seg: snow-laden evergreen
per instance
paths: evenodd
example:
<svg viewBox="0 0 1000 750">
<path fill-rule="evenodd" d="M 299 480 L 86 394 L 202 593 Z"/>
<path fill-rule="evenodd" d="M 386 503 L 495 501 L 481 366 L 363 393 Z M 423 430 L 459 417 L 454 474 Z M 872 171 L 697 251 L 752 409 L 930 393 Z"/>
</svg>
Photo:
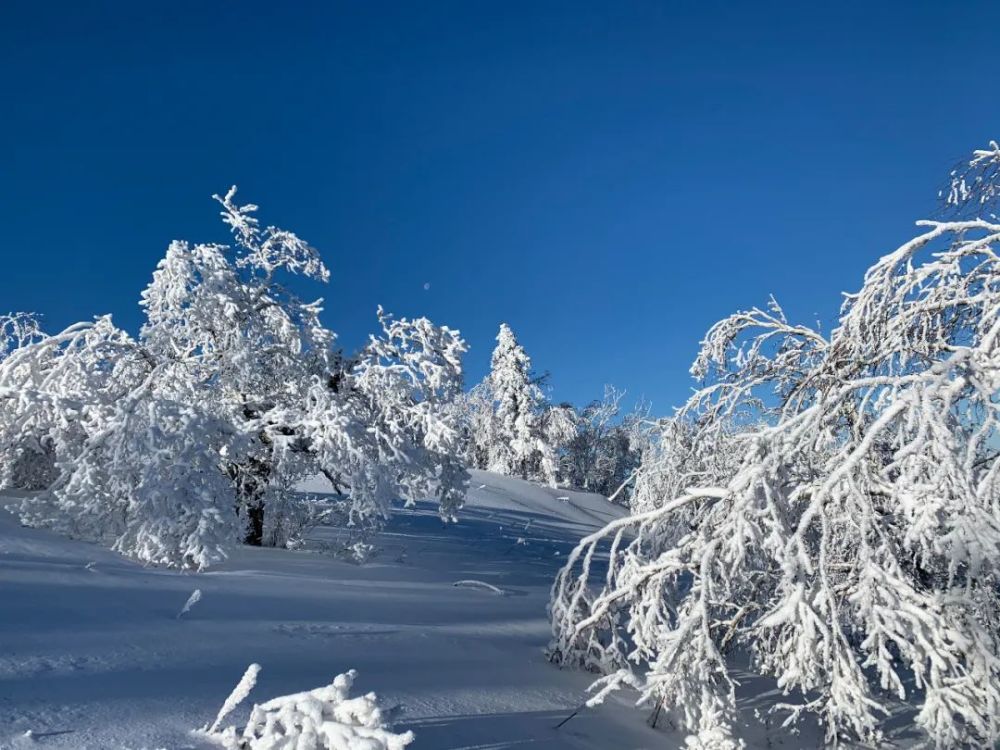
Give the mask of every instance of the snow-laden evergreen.
<svg viewBox="0 0 1000 750">
<path fill-rule="evenodd" d="M 509 326 L 505 323 L 500 326 L 488 376 L 463 400 L 467 429 L 467 455 L 471 465 L 505 475 L 537 480 L 555 486 L 558 477 L 560 449 L 575 435 L 575 415 L 572 408 L 550 405 L 531 370 L 531 360 Z"/>
<path fill-rule="evenodd" d="M 316 251 L 290 231 L 258 225 L 253 205 L 237 205 L 234 188 L 218 200 L 236 246 L 172 242 L 140 301 L 146 317 L 138 338 L 130 337 L 105 316 L 46 337 L 23 315 L 0 322 L 8 355 L 0 363 L 0 477 L 4 484 L 46 490 L 23 501 L 22 518 L 27 523 L 102 542 L 145 562 L 202 568 L 222 558 L 227 548 L 238 541 L 287 544 L 314 515 L 287 493 L 299 479 L 323 472 L 346 493 L 339 516 L 346 523 L 365 526 L 387 517 L 391 498 L 415 499 L 437 493 L 443 517 L 451 518 L 462 503 L 468 476 L 458 459 L 462 421 L 451 404 L 462 385 L 461 357 L 466 347 L 458 332 L 422 319 L 394 319 L 379 310 L 381 329 L 357 355 L 346 358 L 334 348 L 336 336 L 320 322 L 321 303 L 302 301 L 281 283 L 295 274 L 323 283 L 330 276 Z"/>
<path fill-rule="evenodd" d="M 487 470 L 503 474 L 527 478 L 534 453 L 537 449 L 538 415 L 544 402 L 542 391 L 532 380 L 530 359 L 523 348 L 517 341 L 511 328 L 505 323 L 500 326 L 497 338 L 497 345 L 492 355 L 489 387 L 494 406 L 494 426 L 487 449 Z"/>
<path fill-rule="evenodd" d="M 567 403 L 553 404 L 546 397 L 542 387 L 548 375 L 536 376 L 531 371 L 531 360 L 507 324 L 501 324 L 491 362 L 491 371 L 484 380 L 461 399 L 460 406 L 465 425 L 465 455 L 471 466 L 501 474 L 542 482 L 552 486 L 560 484 L 605 494 L 625 502 L 631 494 L 631 483 L 646 443 L 648 406 L 641 404 L 631 413 L 624 413 L 621 403 L 625 392 L 606 385 L 603 400 L 593 402 L 579 411 Z"/>
<path fill-rule="evenodd" d="M 641 510 L 582 540 L 555 581 L 552 599 L 553 659 L 603 670 L 594 700 L 621 686 L 630 686 L 688 730 L 692 747 L 740 747 L 731 658 L 750 658 L 753 668 L 778 680 L 788 724 L 809 713 L 822 720 L 828 744 L 853 737 L 875 746 L 883 741 L 884 719 L 895 700 L 918 705 L 916 724 L 935 747 L 991 747 L 1000 740 L 1000 503 L 1000 222 L 982 216 L 996 194 L 1000 148 L 976 153 L 971 180 L 960 174 L 952 201 L 975 216 L 920 223 L 920 234 L 873 264 L 858 292 L 846 296 L 838 326 L 830 333 L 790 322 L 777 304 L 734 314 L 711 328 L 691 371 L 704 384 L 664 429 L 636 479 Z M 593 561 L 610 544 L 610 565 L 596 590 L 590 588 Z"/>
</svg>

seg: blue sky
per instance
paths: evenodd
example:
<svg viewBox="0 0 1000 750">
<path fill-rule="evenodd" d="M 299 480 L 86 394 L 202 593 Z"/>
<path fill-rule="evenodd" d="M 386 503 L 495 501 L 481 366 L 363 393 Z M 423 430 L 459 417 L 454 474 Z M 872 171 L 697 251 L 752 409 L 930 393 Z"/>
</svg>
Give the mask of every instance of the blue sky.
<svg viewBox="0 0 1000 750">
<path fill-rule="evenodd" d="M 329 286 L 303 290 L 326 299 L 325 319 L 350 349 L 374 327 L 376 305 L 460 328 L 472 346 L 467 369 L 472 383 L 485 373 L 498 323 L 509 321 L 539 369 L 552 371 L 553 398 L 585 403 L 610 382 L 651 398 L 658 413 L 683 400 L 692 385 L 686 372 L 706 327 L 731 311 L 777 297 L 794 317 L 834 319 L 841 291 L 855 289 L 869 262 L 909 237 L 913 220 L 934 212 L 936 192 L 958 158 L 1000 134 L 996 37 L 1000 6 L 984 3 L 873 3 L 463 2 L 274 3 L 270 2 L 70 3 L 5 0 L 0 6 L 0 216 L 3 226 L 0 308 L 41 311 L 51 329 L 107 311 L 133 331 L 139 324 L 138 296 L 171 238 L 218 242 L 226 237 L 209 196 L 237 182 L 243 198 L 262 205 L 262 219 L 296 231 L 321 250 L 334 275 Z"/>
</svg>

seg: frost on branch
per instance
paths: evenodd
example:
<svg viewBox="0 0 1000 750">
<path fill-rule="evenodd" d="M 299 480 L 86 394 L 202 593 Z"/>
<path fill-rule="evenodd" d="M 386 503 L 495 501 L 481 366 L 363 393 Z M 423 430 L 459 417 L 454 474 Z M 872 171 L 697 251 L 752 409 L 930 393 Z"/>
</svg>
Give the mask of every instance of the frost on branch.
<svg viewBox="0 0 1000 750">
<path fill-rule="evenodd" d="M 205 730 L 208 734 L 213 734 L 219 731 L 219 727 L 223 720 L 238 706 L 246 699 L 256 684 L 257 678 L 261 669 L 260 664 L 252 663 L 248 667 L 244 674 L 233 690 L 224 702 L 211 726 L 206 725 Z"/>
<path fill-rule="evenodd" d="M 974 151 L 972 160 L 953 171 L 948 189 L 941 192 L 948 210 L 962 218 L 978 218 L 985 210 L 988 216 L 995 219 L 995 204 L 1000 194 L 1000 146 L 996 141 L 992 141 L 987 148 Z"/>
<path fill-rule="evenodd" d="M 734 689 L 727 658 L 734 651 L 749 655 L 756 670 L 777 678 L 789 723 L 808 713 L 820 718 L 830 744 L 849 737 L 878 745 L 890 702 L 902 699 L 918 706 L 917 723 L 935 747 L 991 746 L 1000 739 L 1000 461 L 1000 255 L 1000 223 L 978 219 L 920 223 L 920 234 L 869 268 L 860 291 L 846 297 L 838 326 L 829 334 L 789 322 L 778 304 L 733 315 L 710 329 L 692 371 L 704 384 L 672 420 L 665 422 L 638 475 L 633 514 L 582 540 L 559 574 L 552 591 L 552 659 L 604 672 L 595 699 L 621 686 L 634 686 L 646 702 L 662 707 L 692 734 L 694 747 L 719 730 L 729 743 L 736 726 Z M 594 588 L 591 573 L 606 551 L 611 563 Z"/>
<path fill-rule="evenodd" d="M 11 313 L 0 316 L 0 361 L 12 351 L 40 339 L 44 336 L 37 316 L 29 313 Z"/>
<path fill-rule="evenodd" d="M 217 731 L 218 719 L 207 734 L 228 750 L 401 750 L 414 740 L 413 732 L 397 734 L 387 729 L 374 692 L 352 698 L 348 696 L 357 672 L 352 670 L 336 677 L 331 685 L 305 692 L 276 698 L 254 707 L 242 733 L 232 726 L 222 731 Z M 246 696 L 256 679 L 257 672 L 253 664 L 220 713 L 220 719 Z"/>
<path fill-rule="evenodd" d="M 223 208 L 221 215 L 223 222 L 229 225 L 241 252 L 236 265 L 250 268 L 270 278 L 279 269 L 323 281 L 329 280 L 329 272 L 323 263 L 317 251 L 291 232 L 271 226 L 261 230 L 258 221 L 254 215 L 259 208 L 253 204 L 239 205 L 232 202 L 238 189 L 234 186 L 223 196 L 212 196 Z"/>
</svg>

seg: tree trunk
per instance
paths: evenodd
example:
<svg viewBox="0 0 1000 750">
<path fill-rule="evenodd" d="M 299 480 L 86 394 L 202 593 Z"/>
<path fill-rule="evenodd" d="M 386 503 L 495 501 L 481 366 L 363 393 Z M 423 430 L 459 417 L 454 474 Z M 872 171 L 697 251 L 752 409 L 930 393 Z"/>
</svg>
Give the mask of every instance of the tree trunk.
<svg viewBox="0 0 1000 750">
<path fill-rule="evenodd" d="M 270 478 L 271 468 L 266 462 L 251 457 L 246 463 L 229 465 L 229 474 L 234 484 L 237 502 L 237 514 L 246 513 L 246 531 L 243 542 L 252 546 L 263 546 L 265 511 L 265 496 Z"/>
<path fill-rule="evenodd" d="M 247 504 L 247 528 L 244 543 L 253 546 L 263 546 L 264 518 L 264 505 L 263 501 L 258 501 L 253 503 Z"/>
</svg>

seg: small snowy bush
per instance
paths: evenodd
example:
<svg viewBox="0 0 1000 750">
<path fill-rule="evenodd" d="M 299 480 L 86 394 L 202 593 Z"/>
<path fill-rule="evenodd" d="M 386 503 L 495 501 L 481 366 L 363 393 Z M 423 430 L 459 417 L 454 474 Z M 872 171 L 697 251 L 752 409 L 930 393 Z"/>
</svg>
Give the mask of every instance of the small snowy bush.
<svg viewBox="0 0 1000 750">
<path fill-rule="evenodd" d="M 254 707 L 246 727 L 240 732 L 233 725 L 222 731 L 208 730 L 207 735 L 228 750 L 401 750 L 414 740 L 413 732 L 397 734 L 387 729 L 374 692 L 352 698 L 348 696 L 357 672 L 352 670 L 337 676 L 330 685 L 305 692 L 279 697 Z M 220 719 L 240 702 L 252 688 L 259 670 L 252 665 L 220 713 Z"/>
</svg>

